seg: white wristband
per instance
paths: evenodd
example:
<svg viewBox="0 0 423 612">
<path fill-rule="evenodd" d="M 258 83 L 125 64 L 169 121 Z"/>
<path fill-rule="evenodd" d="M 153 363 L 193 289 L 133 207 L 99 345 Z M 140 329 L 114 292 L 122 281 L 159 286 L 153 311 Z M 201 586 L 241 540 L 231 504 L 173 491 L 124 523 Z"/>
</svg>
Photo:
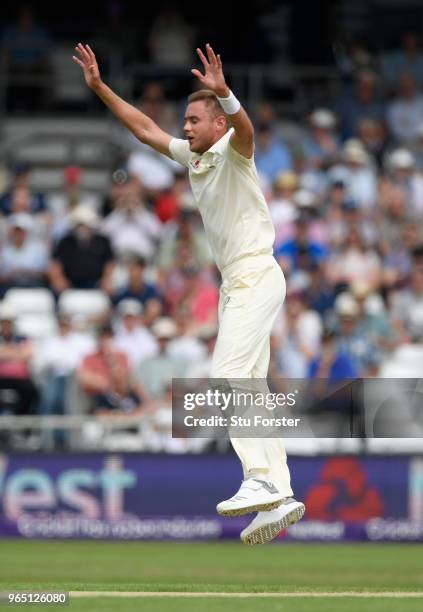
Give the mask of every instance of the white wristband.
<svg viewBox="0 0 423 612">
<path fill-rule="evenodd" d="M 241 107 L 240 103 L 231 90 L 230 89 L 230 93 L 229 97 L 222 98 L 218 97 L 217 98 L 222 108 L 227 115 L 231 115 L 235 114 L 239 111 Z"/>
</svg>

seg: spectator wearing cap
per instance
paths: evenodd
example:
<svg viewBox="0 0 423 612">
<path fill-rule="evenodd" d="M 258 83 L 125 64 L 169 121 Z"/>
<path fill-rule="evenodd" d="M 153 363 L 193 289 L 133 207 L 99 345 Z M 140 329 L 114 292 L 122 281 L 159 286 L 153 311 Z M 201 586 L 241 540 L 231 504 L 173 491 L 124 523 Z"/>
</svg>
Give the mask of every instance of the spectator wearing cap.
<svg viewBox="0 0 423 612">
<path fill-rule="evenodd" d="M 81 204 L 74 209 L 71 214 L 72 230 L 60 240 L 53 251 L 52 260 L 49 271 L 49 279 L 52 290 L 57 294 L 68 288 L 85 289 L 99 288 L 109 291 L 111 283 L 111 278 L 114 267 L 114 261 L 113 254 L 109 239 L 97 232 L 98 220 L 97 214 L 90 208 Z"/>
<path fill-rule="evenodd" d="M 353 295 L 349 292 L 343 292 L 337 296 L 334 307 L 336 318 L 335 328 L 337 337 L 336 340 L 336 349 L 349 357 L 358 376 L 365 377 L 372 370 L 374 363 L 380 359 L 380 352 L 368 336 L 363 330 L 360 324 L 360 308 Z"/>
<path fill-rule="evenodd" d="M 396 188 L 402 192 L 405 198 L 406 204 L 406 217 L 420 222 L 423 214 L 423 178 L 416 170 L 414 157 L 410 150 L 403 148 L 399 148 L 391 152 L 386 160 L 386 166 L 388 174 L 387 178 L 381 182 L 380 191 L 380 198 L 382 202 L 388 197 L 391 189 Z"/>
<path fill-rule="evenodd" d="M 318 225 L 320 223 L 316 219 L 313 212 L 316 203 L 314 194 L 305 190 L 300 190 L 294 194 L 294 200 L 297 206 L 298 214 L 294 228 L 294 237 L 275 247 L 275 255 L 278 259 L 282 267 L 286 272 L 300 269 L 307 270 L 313 265 L 317 264 L 327 258 L 329 254 L 327 247 L 322 243 Z"/>
<path fill-rule="evenodd" d="M 3 302 L 0 306 L 0 389 L 13 390 L 17 395 L 17 400 L 14 406 L 14 411 L 19 414 L 30 414 L 35 411 L 38 398 L 38 391 L 32 379 L 31 370 L 31 362 L 33 355 L 33 346 L 30 340 L 25 337 L 15 333 L 14 326 L 15 315 L 12 308 L 7 304 Z M 5 408 L 0 404 L 0 412 Z"/>
<path fill-rule="evenodd" d="M 353 379 L 359 377 L 359 371 L 356 363 L 350 354 L 337 345 L 335 332 L 330 329 L 325 329 L 322 338 L 322 343 L 320 352 L 309 364 L 308 378 L 315 379 L 325 379 L 330 381 L 344 379 Z"/>
<path fill-rule="evenodd" d="M 114 349 L 113 330 L 110 325 L 105 325 L 99 330 L 97 350 L 84 358 L 78 370 L 78 379 L 82 387 L 91 400 L 93 412 L 97 414 L 108 414 L 112 413 L 132 414 L 137 413 L 145 407 L 146 398 L 142 386 L 136 381 L 131 379 L 129 363 L 124 353 Z"/>
<path fill-rule="evenodd" d="M 364 211 L 370 212 L 375 208 L 377 201 L 378 187 L 376 174 L 369 156 L 364 148 L 363 144 L 358 139 L 351 139 L 345 143 L 342 152 L 342 163 L 338 166 L 333 167 L 328 174 L 334 178 L 336 178 L 339 172 L 339 178 L 345 182 L 348 196 L 355 200 L 360 208 Z"/>
<path fill-rule="evenodd" d="M 162 308 L 163 298 L 155 283 L 145 280 L 146 262 L 142 257 L 131 256 L 127 259 L 126 266 L 126 281 L 112 296 L 113 303 L 118 304 L 123 300 L 135 300 L 141 304 L 143 311 L 144 319 L 147 325 L 150 325 L 153 320 L 162 314 Z"/>
<path fill-rule="evenodd" d="M 318 108 L 313 111 L 309 117 L 310 133 L 304 144 L 304 155 L 307 169 L 317 171 L 325 170 L 328 166 L 334 163 L 337 159 L 339 151 L 339 143 L 335 133 L 336 123 L 336 118 L 334 113 L 328 109 L 324 108 Z"/>
<path fill-rule="evenodd" d="M 117 256 L 130 252 L 147 259 L 152 259 L 156 253 L 162 230 L 160 222 L 155 215 L 146 209 L 142 188 L 139 182 L 135 180 L 130 180 L 124 186 L 123 191 L 114 203 L 114 209 L 104 220 L 101 225 L 102 233 L 109 237 L 114 251 Z"/>
<path fill-rule="evenodd" d="M 350 89 L 345 90 L 335 105 L 335 111 L 339 119 L 341 134 L 343 141 L 357 136 L 357 128 L 360 120 L 364 118 L 370 118 L 380 120 L 384 120 L 384 106 L 379 95 L 377 88 L 378 80 L 376 74 L 369 70 L 364 70 L 357 75 L 354 91 L 351 93 Z"/>
<path fill-rule="evenodd" d="M 132 370 L 143 360 L 158 353 L 158 346 L 155 336 L 143 325 L 142 316 L 143 307 L 141 303 L 135 299 L 127 298 L 120 301 L 116 307 L 117 321 L 113 343 L 115 349 L 125 354 L 128 360 L 129 365 Z"/>
<path fill-rule="evenodd" d="M 177 337 L 178 331 L 176 323 L 170 317 L 162 317 L 153 323 L 151 330 L 156 338 L 159 348 L 158 354 L 145 359 L 139 364 L 134 373 L 134 379 L 140 382 L 148 396 L 154 399 L 158 399 L 164 396 L 172 378 L 181 378 L 185 376 L 186 370 L 186 363 L 179 358 L 172 356 L 169 352 L 169 345 L 172 340 Z"/>
<path fill-rule="evenodd" d="M 329 281 L 338 291 L 343 288 L 347 287 L 355 281 L 360 281 L 367 282 L 372 290 L 377 290 L 380 288 L 382 279 L 382 267 L 380 258 L 375 250 L 367 246 L 358 226 L 352 226 L 346 237 L 345 242 L 338 251 L 332 253 L 327 262 L 326 274 Z"/>
<path fill-rule="evenodd" d="M 33 219 L 28 213 L 17 213 L 9 217 L 9 234 L 6 242 L 0 250 L 0 274 L 1 290 L 3 294 L 9 287 L 39 287 L 44 286 L 49 263 L 49 254 L 45 245 L 40 239 L 32 237 Z"/>
<path fill-rule="evenodd" d="M 276 139 L 273 133 L 271 124 L 267 123 L 262 123 L 257 126 L 255 153 L 255 161 L 258 172 L 264 175 L 267 180 L 273 183 L 280 172 L 290 170 L 293 168 L 292 156 L 287 146 L 281 141 Z"/>
<path fill-rule="evenodd" d="M 405 145 L 413 143 L 417 135 L 417 128 L 419 124 L 423 122 L 423 96 L 418 93 L 414 77 L 410 74 L 403 74 L 400 79 L 397 97 L 393 99 L 387 107 L 386 118 L 387 124 L 390 132 L 398 144 Z"/>
<path fill-rule="evenodd" d="M 278 174 L 274 183 L 272 195 L 268 203 L 270 215 L 275 228 L 275 244 L 280 244 L 293 237 L 293 224 L 298 216 L 298 212 L 294 202 L 294 195 L 299 186 L 299 180 L 297 175 L 291 171 L 285 171 Z"/>
</svg>

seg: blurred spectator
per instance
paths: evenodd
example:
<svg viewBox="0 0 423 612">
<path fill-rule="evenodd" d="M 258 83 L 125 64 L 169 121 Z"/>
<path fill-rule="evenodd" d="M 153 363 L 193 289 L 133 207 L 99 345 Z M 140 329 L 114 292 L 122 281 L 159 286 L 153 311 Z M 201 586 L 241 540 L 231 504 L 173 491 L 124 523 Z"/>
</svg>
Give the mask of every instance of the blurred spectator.
<svg viewBox="0 0 423 612">
<path fill-rule="evenodd" d="M 345 143 L 342 152 L 342 157 L 343 163 L 332 167 L 329 172 L 329 179 L 333 181 L 343 181 L 346 185 L 347 195 L 357 202 L 361 209 L 368 211 L 375 207 L 377 199 L 377 180 L 375 172 L 371 165 L 371 161 L 362 144 L 358 139 L 351 139 Z"/>
<path fill-rule="evenodd" d="M 358 376 L 365 377 L 376 361 L 380 359 L 380 354 L 374 344 L 360 325 L 360 307 L 350 292 L 345 292 L 338 295 L 335 302 L 335 312 L 337 316 L 337 324 L 336 331 L 337 335 L 336 344 L 336 349 L 346 356 L 351 360 L 350 364 L 352 368 Z"/>
<path fill-rule="evenodd" d="M 195 263 L 203 267 L 212 263 L 212 257 L 209 245 L 205 234 L 200 215 L 191 194 L 181 200 L 182 210 L 176 219 L 166 224 L 163 231 L 162 240 L 157 254 L 156 263 L 163 274 L 169 273 L 172 268 L 177 267 L 181 267 Z M 186 258 L 181 256 L 181 251 L 184 251 Z"/>
<path fill-rule="evenodd" d="M 8 239 L 0 251 L 0 287 L 3 294 L 11 287 L 39 287 L 44 285 L 49 262 L 48 252 L 44 243 L 40 240 L 31 236 L 33 229 L 33 219 L 28 213 L 17 213 L 9 217 L 9 234 Z"/>
<path fill-rule="evenodd" d="M 135 380 L 140 381 L 148 395 L 154 399 L 158 399 L 164 395 L 168 386 L 171 382 L 172 378 L 181 378 L 185 376 L 186 368 L 186 363 L 179 358 L 171 356 L 169 352 L 169 342 L 176 337 L 178 332 L 176 323 L 171 319 L 166 316 L 155 321 L 151 329 L 157 340 L 159 347 L 159 353 L 156 355 L 143 360 L 139 365 L 134 374 Z"/>
<path fill-rule="evenodd" d="M 335 331 L 326 329 L 323 335 L 321 349 L 317 357 L 310 362 L 308 378 L 319 378 L 333 380 L 352 378 L 357 378 L 360 374 L 354 360 L 349 353 L 344 351 L 341 347 L 337 345 Z"/>
<path fill-rule="evenodd" d="M 376 162 L 378 171 L 382 169 L 383 160 L 386 152 L 387 142 L 387 135 L 384 122 L 380 120 L 369 118 L 363 118 L 358 122 L 357 133 L 358 138 L 363 145 L 366 152 L 370 158 Z"/>
<path fill-rule="evenodd" d="M 307 288 L 307 295 L 310 306 L 313 310 L 319 313 L 323 321 L 326 317 L 327 312 L 331 310 L 333 306 L 335 298 L 334 288 L 330 285 L 325 275 L 325 263 L 323 262 L 318 264 L 314 264 L 309 270 L 310 276 L 310 282 Z"/>
<path fill-rule="evenodd" d="M 97 214 L 85 205 L 79 205 L 72 211 L 71 216 L 73 227 L 71 231 L 59 241 L 53 252 L 49 273 L 49 278 L 52 290 L 57 294 L 68 288 L 87 289 L 100 288 L 108 292 L 114 265 L 113 254 L 110 243 L 107 237 L 101 235 L 96 229 L 98 222 Z"/>
<path fill-rule="evenodd" d="M 310 129 L 310 133 L 304 144 L 304 150 L 306 165 L 310 170 L 320 171 L 325 169 L 337 159 L 339 146 L 338 140 L 335 133 L 336 123 L 336 116 L 329 110 L 324 108 L 320 108 L 313 111 L 309 117 Z"/>
<path fill-rule="evenodd" d="M 349 90 L 345 90 L 335 105 L 335 109 L 340 121 L 341 136 L 345 140 L 356 136 L 359 122 L 365 118 L 370 118 L 378 120 L 383 120 L 384 116 L 384 107 L 377 92 L 377 76 L 372 72 L 367 70 L 360 73 L 357 78 L 355 89 L 352 94 Z"/>
<path fill-rule="evenodd" d="M 398 96 L 392 100 L 388 106 L 386 118 L 389 129 L 393 137 L 401 144 L 409 144 L 413 142 L 417 135 L 417 128 L 423 121 L 423 96 L 417 91 L 415 79 L 411 74 L 402 74 L 399 83 Z"/>
<path fill-rule="evenodd" d="M 145 280 L 145 273 L 146 263 L 144 259 L 139 257 L 130 256 L 126 265 L 127 274 L 127 278 L 126 282 L 117 292 L 112 295 L 113 303 L 118 304 L 123 300 L 135 300 L 143 306 L 144 320 L 150 324 L 155 318 L 161 314 L 162 308 L 162 297 L 155 284 Z"/>
<path fill-rule="evenodd" d="M 187 370 L 192 364 L 200 362 L 205 358 L 206 350 L 205 346 L 198 337 L 199 333 L 199 328 L 192 323 L 187 309 L 182 306 L 178 309 L 173 319 L 177 326 L 177 336 L 169 342 L 168 349 L 168 354 L 173 358 L 181 360 L 185 365 Z"/>
<path fill-rule="evenodd" d="M 310 309 L 306 291 L 309 285 L 309 279 L 298 276 L 299 285 L 296 280 L 288 280 L 287 295 L 284 311 L 282 313 L 282 332 L 278 356 L 279 368 L 282 375 L 288 378 L 306 378 L 309 369 L 309 365 L 319 352 L 322 332 L 322 324 L 318 313 Z"/>
<path fill-rule="evenodd" d="M 413 266 L 410 279 L 409 286 L 401 291 L 397 291 L 392 294 L 391 301 L 391 312 L 392 322 L 397 332 L 402 343 L 410 341 L 413 331 L 413 314 L 422 312 L 423 308 L 423 266 L 421 263 Z"/>
<path fill-rule="evenodd" d="M 382 55 L 381 62 L 383 77 L 387 84 L 391 89 L 396 88 L 401 76 L 406 73 L 412 75 L 419 88 L 423 87 L 423 54 L 420 48 L 420 43 L 418 35 L 416 33 L 408 31 L 403 33 L 401 43 L 401 48 L 390 52 L 387 52 Z"/>
<path fill-rule="evenodd" d="M 1 40 L 1 48 L 6 67 L 11 84 L 8 89 L 8 110 L 22 110 L 26 111 L 42 107 L 46 88 L 49 64 L 48 66 L 49 37 L 45 27 L 37 24 L 35 21 L 33 5 L 28 4 L 18 6 L 18 14 L 16 23 L 6 26 L 3 32 Z M 38 79 L 34 83 L 34 78 Z"/>
<path fill-rule="evenodd" d="M 158 351 L 157 341 L 151 332 L 142 324 L 142 305 L 138 300 L 127 298 L 120 301 L 116 308 L 119 318 L 116 325 L 113 343 L 114 348 L 126 355 L 131 370 L 138 366 L 141 361 L 151 356 L 154 356 Z"/>
<path fill-rule="evenodd" d="M 128 361 L 124 353 L 115 350 L 113 344 L 113 329 L 107 325 L 100 329 L 98 336 L 98 346 L 97 351 L 86 356 L 79 367 L 78 374 L 79 381 L 85 391 L 91 399 L 92 409 L 95 414 L 126 413 L 134 414 L 142 410 L 145 397 L 142 387 L 135 381 L 131 380 Z"/>
<path fill-rule="evenodd" d="M 72 321 L 67 315 L 59 314 L 58 321 L 59 329 L 57 334 L 46 339 L 42 342 L 36 355 L 36 366 L 42 380 L 38 412 L 43 415 L 65 414 L 66 387 L 76 369 L 86 355 L 93 352 L 95 347 L 93 338 L 87 333 L 83 333 L 75 329 Z"/>
<path fill-rule="evenodd" d="M 377 253 L 365 244 L 363 236 L 357 227 L 351 227 L 349 233 L 346 237 L 346 242 L 341 246 L 339 251 L 332 253 L 327 262 L 327 277 L 330 283 L 339 290 L 348 286 L 355 281 L 367 282 L 372 290 L 376 290 L 380 287 L 382 276 L 382 270 L 381 261 Z"/>
<path fill-rule="evenodd" d="M 411 152 L 407 149 L 400 148 L 393 151 L 386 159 L 386 166 L 389 173 L 381 180 L 380 187 L 380 199 L 383 205 L 384 201 L 389 195 L 392 188 L 397 188 L 402 192 L 405 198 L 406 206 L 406 218 L 420 220 L 423 213 L 423 177 L 416 172 L 414 158 Z"/>
<path fill-rule="evenodd" d="M 280 141 L 276 139 L 273 133 L 271 125 L 267 123 L 257 125 L 256 130 L 255 161 L 258 172 L 262 173 L 272 184 L 275 180 L 279 173 L 283 171 L 292 170 L 292 159 L 291 154 L 287 146 Z"/>
<path fill-rule="evenodd" d="M 183 282 L 177 291 L 166 293 L 167 305 L 171 316 L 175 316 L 179 311 L 183 311 L 189 323 L 189 330 L 194 333 L 204 325 L 209 325 L 215 322 L 219 297 L 219 292 L 215 284 L 211 283 L 201 275 L 201 268 L 195 266 L 188 266 L 182 269 Z"/>
<path fill-rule="evenodd" d="M 200 360 L 191 364 L 186 373 L 186 378 L 190 379 L 193 378 L 202 378 L 207 379 L 211 377 L 213 354 L 218 332 L 217 324 L 210 324 L 202 327 L 198 332 L 198 338 L 204 343 L 206 350 L 206 355 Z"/>
<path fill-rule="evenodd" d="M 102 232 L 110 239 L 113 249 L 117 256 L 130 252 L 150 260 L 155 254 L 161 234 L 161 225 L 156 216 L 146 209 L 141 186 L 137 180 L 133 179 L 126 183 L 121 193 L 114 203 L 114 208 L 101 224 Z"/>
<path fill-rule="evenodd" d="M 185 21 L 180 11 L 176 10 L 171 4 L 167 4 L 158 14 L 151 28 L 149 39 L 150 56 L 153 63 L 159 66 L 168 67 L 179 67 L 184 69 L 193 63 L 193 47 L 195 32 L 191 25 Z"/>
<path fill-rule="evenodd" d="M 13 182 L 8 191 L 0 197 L 0 212 L 6 216 L 17 213 L 27 213 L 31 214 L 46 213 L 46 209 L 45 196 L 41 193 L 36 193 L 31 190 L 30 186 L 31 168 L 29 164 L 23 163 L 17 163 L 13 170 Z"/>
<path fill-rule="evenodd" d="M 81 186 L 83 175 L 82 169 L 78 166 L 71 166 L 64 167 L 63 174 L 63 185 L 60 191 L 50 193 L 48 197 L 48 206 L 53 215 L 53 223 L 51 233 L 52 238 L 55 244 L 70 230 L 72 225 L 71 216 L 73 209 L 77 207 L 82 201 L 86 206 L 96 210 L 100 204 L 100 199 L 98 195 L 93 192 L 82 191 Z"/>
<path fill-rule="evenodd" d="M 16 395 L 16 399 L 12 404 L 14 412 L 18 414 L 30 414 L 35 411 L 38 395 L 38 391 L 32 379 L 30 365 L 33 354 L 33 346 L 30 340 L 14 332 L 14 321 L 15 315 L 11 307 L 3 303 L 0 307 L 0 389 L 3 390 L 13 391 Z M 0 410 L 4 410 L 4 406 L 0 405 Z"/>
<path fill-rule="evenodd" d="M 329 254 L 327 247 L 321 242 L 318 231 L 313 232 L 314 218 L 307 210 L 313 196 L 308 192 L 297 192 L 297 202 L 302 198 L 299 214 L 294 226 L 294 237 L 275 247 L 275 254 L 282 267 L 285 272 L 301 269 L 308 270 L 314 265 L 319 263 L 327 258 Z"/>
<path fill-rule="evenodd" d="M 275 228 L 275 245 L 281 244 L 293 236 L 292 224 L 297 219 L 298 213 L 294 201 L 294 195 L 297 190 L 299 185 L 298 176 L 292 171 L 281 172 L 277 177 L 273 185 L 273 193 L 268 203 L 270 215 Z"/>
<path fill-rule="evenodd" d="M 174 183 L 170 189 L 157 195 L 154 201 L 154 212 L 161 222 L 165 224 L 169 221 L 175 221 L 182 210 L 194 210 L 195 203 L 192 202 L 193 198 L 192 194 L 189 190 L 188 180 L 186 175 L 175 176 Z"/>
</svg>

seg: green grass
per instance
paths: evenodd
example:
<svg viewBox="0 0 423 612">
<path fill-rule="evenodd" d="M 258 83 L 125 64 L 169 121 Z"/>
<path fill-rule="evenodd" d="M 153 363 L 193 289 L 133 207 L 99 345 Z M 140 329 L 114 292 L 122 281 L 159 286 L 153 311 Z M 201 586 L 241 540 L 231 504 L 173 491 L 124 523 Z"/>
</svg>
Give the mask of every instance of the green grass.
<svg viewBox="0 0 423 612">
<path fill-rule="evenodd" d="M 37 590 L 96 591 L 165 591 L 198 592 L 205 591 L 230 592 L 341 591 L 423 591 L 423 550 L 420 545 L 346 544 L 337 545 L 281 544 L 250 548 L 236 543 L 170 543 L 35 541 L 16 540 L 0 542 L 0 591 L 27 589 Z M 333 611 L 411 612 L 423 609 L 423 600 L 403 599 L 305 599 L 259 599 L 252 596 L 247 599 L 206 598 L 88 599 L 73 599 L 69 607 L 18 606 L 22 609 L 112 611 L 191 612 L 261 611 L 308 612 Z"/>
</svg>

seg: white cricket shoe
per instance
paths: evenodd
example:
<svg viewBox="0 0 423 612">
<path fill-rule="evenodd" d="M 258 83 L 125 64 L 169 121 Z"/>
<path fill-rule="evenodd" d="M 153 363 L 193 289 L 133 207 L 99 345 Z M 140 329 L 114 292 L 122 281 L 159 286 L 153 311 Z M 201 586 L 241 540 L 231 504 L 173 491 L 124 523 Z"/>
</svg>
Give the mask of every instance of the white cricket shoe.
<svg viewBox="0 0 423 612">
<path fill-rule="evenodd" d="M 283 530 L 299 521 L 303 516 L 305 512 L 305 505 L 297 501 L 293 498 L 286 498 L 282 504 L 274 510 L 265 512 L 259 512 L 252 522 L 241 532 L 240 537 L 244 544 L 251 545 L 263 544 L 272 540 Z"/>
<path fill-rule="evenodd" d="M 234 496 L 227 500 L 221 502 L 216 506 L 217 513 L 223 516 L 238 516 L 258 511 L 271 510 L 278 507 L 283 502 L 283 497 L 272 482 L 254 478 L 250 478 L 243 481 L 239 490 Z"/>
</svg>

